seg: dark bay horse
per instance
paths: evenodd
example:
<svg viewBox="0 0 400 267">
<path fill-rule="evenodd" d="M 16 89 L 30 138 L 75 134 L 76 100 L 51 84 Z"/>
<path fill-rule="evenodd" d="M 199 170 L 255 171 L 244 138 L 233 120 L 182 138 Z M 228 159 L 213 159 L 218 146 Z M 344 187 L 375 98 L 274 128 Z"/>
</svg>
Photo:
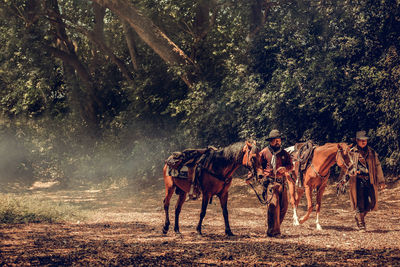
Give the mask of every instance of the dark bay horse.
<svg viewBox="0 0 400 267">
<path fill-rule="evenodd" d="M 239 142 L 218 150 L 212 152 L 208 157 L 205 164 L 201 168 L 200 176 L 198 177 L 202 195 L 202 204 L 199 223 L 198 221 L 197 232 L 201 235 L 202 222 L 205 216 L 207 207 L 212 196 L 217 195 L 219 198 L 223 213 L 225 224 L 225 234 L 229 236 L 233 236 L 229 223 L 227 206 L 228 196 L 228 190 L 231 184 L 233 174 L 241 165 L 247 167 L 253 176 L 262 177 L 263 174 L 261 164 L 259 149 L 254 141 L 248 141 L 244 142 Z M 170 223 L 169 218 L 169 206 L 171 198 L 175 189 L 179 197 L 175 209 L 175 220 L 174 231 L 179 235 L 179 216 L 183 204 L 190 189 L 191 181 L 187 179 L 179 179 L 168 175 L 166 164 L 163 170 L 166 193 L 164 201 L 165 219 L 165 223 L 163 227 L 163 232 L 165 235 L 168 231 Z M 195 170 L 196 166 L 188 168 L 190 178 Z"/>
<path fill-rule="evenodd" d="M 309 217 L 313 209 L 312 193 L 315 188 L 317 192 L 316 201 L 316 230 L 323 230 L 319 222 L 319 217 L 323 193 L 324 193 L 330 173 L 330 168 L 336 163 L 341 169 L 349 169 L 351 164 L 350 150 L 351 146 L 345 143 L 327 143 L 322 146 L 317 146 L 314 150 L 312 157 L 311 162 L 305 171 L 303 181 L 304 189 L 300 188 L 296 190 L 295 179 L 288 179 L 290 197 L 293 208 L 293 224 L 298 225 L 304 223 Z M 297 208 L 304 191 L 306 192 L 308 211 L 299 221 L 297 215 Z"/>
</svg>

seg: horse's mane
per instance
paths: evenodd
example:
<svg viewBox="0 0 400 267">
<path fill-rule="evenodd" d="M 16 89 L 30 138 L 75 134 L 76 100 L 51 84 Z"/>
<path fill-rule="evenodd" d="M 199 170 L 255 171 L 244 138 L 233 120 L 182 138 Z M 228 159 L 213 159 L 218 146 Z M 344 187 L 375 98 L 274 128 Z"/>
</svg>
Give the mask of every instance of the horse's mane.
<svg viewBox="0 0 400 267">
<path fill-rule="evenodd" d="M 245 142 L 236 142 L 226 147 L 222 148 L 218 151 L 222 157 L 231 162 L 236 162 L 240 160 L 243 155 L 243 151 L 242 151 L 245 144 Z"/>
<path fill-rule="evenodd" d="M 339 144 L 347 144 L 343 142 L 333 143 L 329 142 L 327 143 L 326 143 L 323 145 L 322 146 L 330 147 L 333 146 L 337 146 Z"/>
<path fill-rule="evenodd" d="M 337 143 L 333 143 L 330 142 L 326 143 L 323 145 L 321 146 L 330 146 L 339 144 Z"/>
</svg>

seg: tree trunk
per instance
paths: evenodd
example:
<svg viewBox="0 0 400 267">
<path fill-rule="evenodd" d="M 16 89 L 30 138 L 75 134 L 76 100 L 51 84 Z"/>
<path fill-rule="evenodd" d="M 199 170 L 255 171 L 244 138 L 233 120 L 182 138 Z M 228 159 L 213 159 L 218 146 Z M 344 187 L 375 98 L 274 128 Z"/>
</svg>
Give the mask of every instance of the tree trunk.
<svg viewBox="0 0 400 267">
<path fill-rule="evenodd" d="M 66 32 L 64 23 L 59 12 L 58 0 L 45 0 L 45 10 L 48 16 L 54 31 L 55 37 L 54 43 L 56 47 L 48 47 L 48 51 L 52 53 L 56 57 L 60 58 L 65 63 L 73 68 L 78 76 L 84 84 L 87 92 L 72 93 L 72 97 L 79 97 L 79 99 L 74 99 L 73 102 L 79 103 L 79 112 L 82 116 L 91 130 L 95 134 L 98 124 L 97 113 L 98 109 L 101 104 L 97 97 L 96 90 L 93 84 L 93 80 L 91 76 L 76 54 L 74 45 L 70 40 Z M 82 96 L 84 100 L 80 99 Z"/>
<path fill-rule="evenodd" d="M 217 12 L 216 8 L 217 4 L 215 0 L 200 0 L 197 4 L 192 33 L 194 39 L 192 47 L 191 55 L 190 56 L 193 61 L 195 61 L 197 54 L 198 47 L 205 38 L 214 24 L 215 22 Z M 210 11 L 212 11 L 212 15 L 210 17 Z"/>
<path fill-rule="evenodd" d="M 190 87 L 192 87 L 192 78 L 189 77 L 190 70 L 194 72 L 195 65 L 191 59 L 173 42 L 148 18 L 138 12 L 134 6 L 127 1 L 123 0 L 92 0 L 95 2 L 110 9 L 116 15 L 127 22 L 136 32 L 143 41 L 147 44 L 167 63 L 174 66 L 183 67 L 184 73 L 181 77 L 186 84 Z"/>
<path fill-rule="evenodd" d="M 125 37 L 130 55 L 133 67 L 133 68 L 136 72 L 138 69 L 138 57 L 135 43 L 134 34 L 133 30 L 132 29 L 126 21 L 122 20 L 123 30 L 124 28 Z"/>
<path fill-rule="evenodd" d="M 266 21 L 268 14 L 269 11 L 271 7 L 277 4 L 277 2 L 273 2 L 269 0 L 255 0 L 251 2 L 250 15 L 250 26 L 249 33 L 246 39 L 249 41 L 253 40 L 256 35 L 257 35 L 264 25 Z"/>
</svg>

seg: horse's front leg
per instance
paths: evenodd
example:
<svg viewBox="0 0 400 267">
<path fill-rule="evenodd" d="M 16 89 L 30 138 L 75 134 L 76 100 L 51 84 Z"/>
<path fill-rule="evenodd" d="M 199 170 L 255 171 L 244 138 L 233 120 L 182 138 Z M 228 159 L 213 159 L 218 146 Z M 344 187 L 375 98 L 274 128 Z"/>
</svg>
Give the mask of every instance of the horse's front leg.
<svg viewBox="0 0 400 267">
<path fill-rule="evenodd" d="M 176 202 L 175 213 L 175 221 L 174 230 L 176 234 L 180 234 L 179 225 L 179 217 L 181 210 L 186 198 L 187 193 L 185 191 L 181 190 L 179 193 L 179 197 L 177 203 Z"/>
<path fill-rule="evenodd" d="M 286 181 L 288 181 L 290 200 L 290 202 L 292 206 L 293 210 L 293 224 L 294 226 L 298 226 L 299 224 L 297 213 L 296 198 L 296 186 L 292 178 L 291 178 Z"/>
<path fill-rule="evenodd" d="M 220 202 L 223 214 L 225 225 L 225 234 L 228 236 L 234 236 L 230 228 L 228 212 L 227 206 L 228 196 L 228 192 L 227 190 L 225 191 L 219 195 Z"/>
<path fill-rule="evenodd" d="M 197 227 L 197 231 L 199 235 L 202 235 L 202 222 L 206 214 L 207 207 L 211 196 L 208 192 L 203 192 L 201 212 L 200 213 L 200 217 L 199 222 Z"/>
<path fill-rule="evenodd" d="M 167 187 L 166 185 L 166 195 L 163 201 L 165 214 L 165 222 L 162 230 L 163 234 L 167 234 L 167 233 L 169 229 L 170 222 L 169 217 L 169 207 L 170 201 L 174 191 L 175 186 Z"/>
<path fill-rule="evenodd" d="M 300 224 L 297 213 L 297 209 L 302 196 L 303 196 L 304 192 L 304 189 L 299 187 L 298 187 L 296 191 L 296 195 L 295 202 L 293 210 L 293 224 L 295 225 L 299 225 Z M 296 223 L 297 221 L 297 224 Z"/>
<path fill-rule="evenodd" d="M 307 201 L 307 205 L 308 209 L 306 214 L 300 219 L 300 224 L 303 224 L 309 217 L 313 209 L 312 196 L 312 190 L 310 186 L 309 185 L 305 185 L 305 190 Z"/>
<path fill-rule="evenodd" d="M 317 191 L 316 204 L 316 230 L 322 230 L 322 228 L 319 222 L 319 218 L 321 205 L 322 201 L 322 197 L 326 187 L 326 185 L 323 185 L 319 187 Z"/>
</svg>

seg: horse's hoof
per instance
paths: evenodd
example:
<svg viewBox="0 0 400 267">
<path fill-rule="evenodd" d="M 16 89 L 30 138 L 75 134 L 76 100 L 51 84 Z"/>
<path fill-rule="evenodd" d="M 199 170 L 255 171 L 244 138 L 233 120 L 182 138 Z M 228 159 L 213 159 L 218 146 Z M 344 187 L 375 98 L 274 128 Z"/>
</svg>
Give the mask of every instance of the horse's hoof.
<svg viewBox="0 0 400 267">
<path fill-rule="evenodd" d="M 177 233 L 175 230 L 175 236 L 177 237 L 181 237 L 182 238 L 183 237 L 182 233 L 178 231 Z"/>
<path fill-rule="evenodd" d="M 267 236 L 270 237 L 272 237 L 277 238 L 281 236 L 281 233 L 279 232 L 267 232 Z"/>
<path fill-rule="evenodd" d="M 322 228 L 318 223 L 316 226 L 316 230 L 321 231 L 322 229 Z"/>
<path fill-rule="evenodd" d="M 163 234 L 167 234 L 167 233 L 169 229 L 170 223 L 166 222 L 168 223 L 165 223 L 162 229 Z"/>
<path fill-rule="evenodd" d="M 203 236 L 202 231 L 199 229 L 197 229 L 197 235 L 199 236 Z"/>
<path fill-rule="evenodd" d="M 231 231 L 227 231 L 225 232 L 226 236 L 230 237 L 235 236 Z"/>
</svg>

